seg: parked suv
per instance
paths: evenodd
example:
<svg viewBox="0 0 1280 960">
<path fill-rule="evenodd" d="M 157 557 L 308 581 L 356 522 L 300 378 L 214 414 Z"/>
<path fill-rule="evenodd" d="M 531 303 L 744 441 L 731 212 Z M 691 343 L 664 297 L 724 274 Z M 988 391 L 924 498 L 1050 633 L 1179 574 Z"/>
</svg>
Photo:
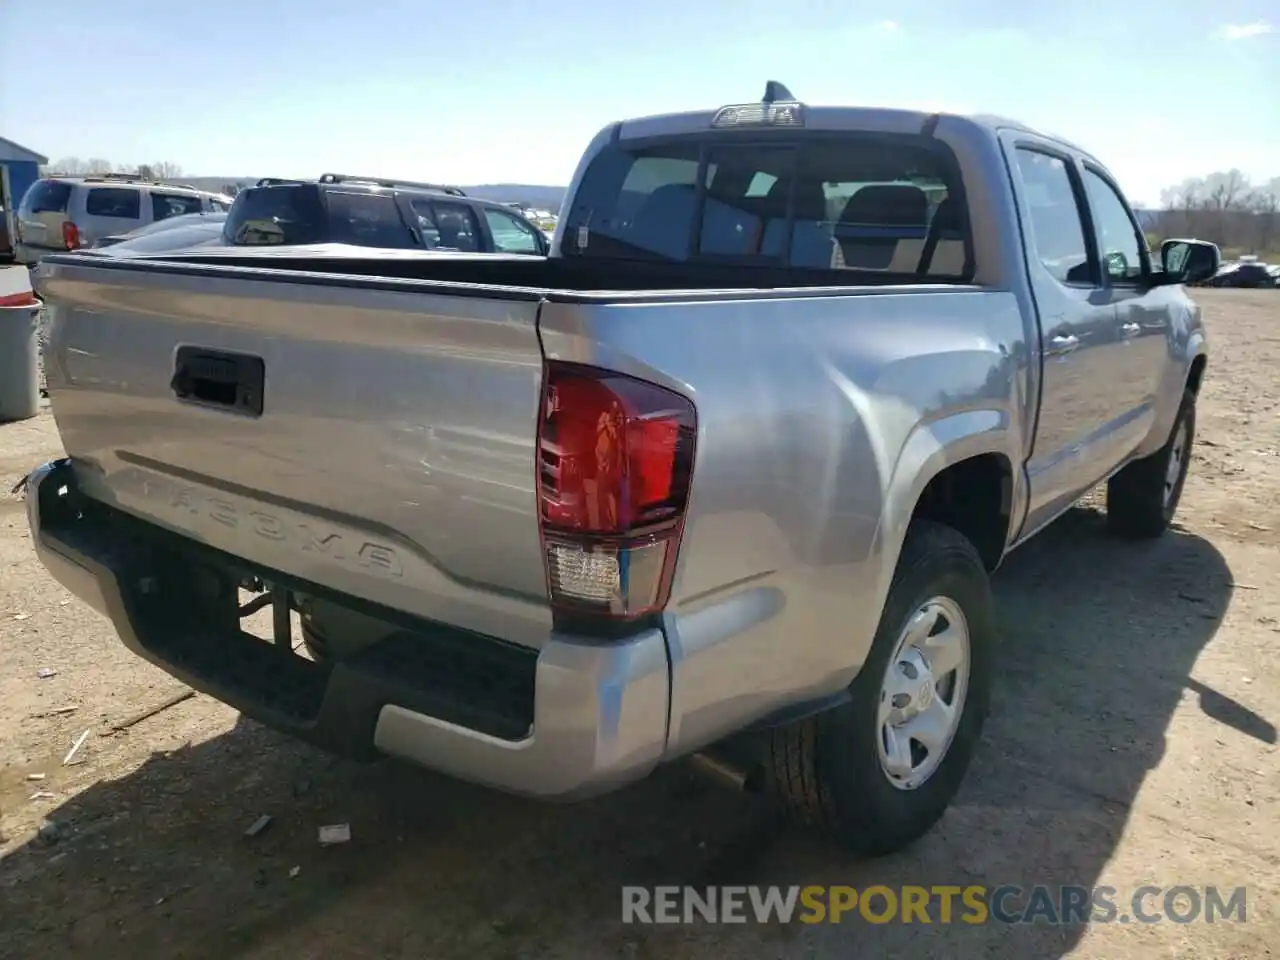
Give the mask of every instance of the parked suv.
<svg viewBox="0 0 1280 960">
<path fill-rule="evenodd" d="M 91 247 L 102 237 L 124 233 L 172 217 L 192 213 L 229 210 L 230 198 L 184 185 L 148 180 L 136 176 L 107 174 L 87 177 L 49 177 L 39 180 L 28 189 L 19 207 L 17 219 L 16 257 L 19 262 L 34 263 L 47 253 Z"/>
<path fill-rule="evenodd" d="M 326 173 L 315 181 L 264 179 L 237 194 L 224 227 L 223 240 L 231 246 L 287 245 L 337 243 L 380 248 L 425 249 L 541 256 L 548 254 L 549 241 L 536 225 L 506 204 L 467 197 L 460 188 L 441 185 Z"/>
</svg>

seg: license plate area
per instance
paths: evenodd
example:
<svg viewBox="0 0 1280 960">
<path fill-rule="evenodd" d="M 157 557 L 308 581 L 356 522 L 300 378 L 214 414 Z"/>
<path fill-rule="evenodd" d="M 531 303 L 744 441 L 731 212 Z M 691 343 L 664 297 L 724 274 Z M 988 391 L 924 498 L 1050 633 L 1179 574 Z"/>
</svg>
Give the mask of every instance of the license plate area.
<svg viewBox="0 0 1280 960">
<path fill-rule="evenodd" d="M 261 357 L 191 346 L 182 346 L 177 349 L 171 387 L 176 397 L 181 401 L 248 416 L 261 417 L 264 409 L 265 363 Z"/>
</svg>

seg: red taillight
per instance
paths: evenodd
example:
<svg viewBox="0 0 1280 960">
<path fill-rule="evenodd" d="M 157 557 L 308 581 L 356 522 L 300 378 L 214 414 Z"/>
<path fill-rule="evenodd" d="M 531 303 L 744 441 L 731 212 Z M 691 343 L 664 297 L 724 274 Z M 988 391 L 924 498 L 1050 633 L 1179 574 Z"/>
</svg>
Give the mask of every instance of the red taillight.
<svg viewBox="0 0 1280 960">
<path fill-rule="evenodd" d="M 40 302 L 32 291 L 24 291 L 22 292 L 0 296 L 0 307 L 20 307 L 37 306 Z"/>
<path fill-rule="evenodd" d="M 78 228 L 75 223 L 65 220 L 62 224 L 62 236 L 65 247 L 69 250 L 77 250 L 81 245 L 81 240 Z"/>
<path fill-rule="evenodd" d="M 661 387 L 623 375 L 553 360 L 545 370 L 539 429 L 539 504 L 550 598 L 554 607 L 618 619 L 631 619 L 662 609 L 669 594 L 690 487 L 696 426 L 694 406 L 687 398 Z"/>
</svg>

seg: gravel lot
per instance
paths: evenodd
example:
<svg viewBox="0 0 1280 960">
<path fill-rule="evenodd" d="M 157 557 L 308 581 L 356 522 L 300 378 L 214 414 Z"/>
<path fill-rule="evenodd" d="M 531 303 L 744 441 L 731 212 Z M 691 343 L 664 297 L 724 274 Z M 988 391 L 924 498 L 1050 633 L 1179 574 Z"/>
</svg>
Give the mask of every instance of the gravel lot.
<svg viewBox="0 0 1280 960">
<path fill-rule="evenodd" d="M 877 862 L 848 862 L 801 830 L 783 826 L 763 808 L 674 767 L 616 795 L 573 807 L 542 807 L 390 763 L 362 767 L 338 761 L 258 727 L 200 695 L 112 736 L 110 726 L 180 690 L 173 680 L 124 652 L 107 624 L 57 588 L 33 558 L 19 500 L 7 492 L 29 467 L 60 451 L 50 415 L 0 430 L 0 957 L 513 958 L 956 957 L 1237 958 L 1270 958 L 1280 947 L 1280 772 L 1276 748 L 1280 694 L 1280 291 L 1203 291 L 1214 351 L 1199 412 L 1199 437 L 1177 529 L 1156 544 L 1124 545 L 1102 535 L 1099 515 L 1086 504 L 1009 560 L 996 582 L 1005 640 L 985 743 L 959 800 L 936 831 L 909 853 Z M 888 924 L 639 927 L 620 924 L 620 884 L 1107 884 L 1126 895 L 1142 884 L 1248 886 L 1248 922 L 999 926 Z M 352 841 L 326 850 L 315 842 L 318 825 L 350 822 Z M 61 766 L 69 746 L 87 729 L 81 764 Z M 276 820 L 252 840 L 243 833 L 263 813 Z"/>
</svg>

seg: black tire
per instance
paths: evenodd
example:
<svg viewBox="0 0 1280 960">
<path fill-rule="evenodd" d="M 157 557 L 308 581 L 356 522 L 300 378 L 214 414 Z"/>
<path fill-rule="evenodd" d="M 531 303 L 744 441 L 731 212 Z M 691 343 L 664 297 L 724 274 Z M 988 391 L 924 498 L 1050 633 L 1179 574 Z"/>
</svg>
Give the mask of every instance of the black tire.
<svg viewBox="0 0 1280 960">
<path fill-rule="evenodd" d="M 818 716 L 772 731 L 766 764 L 772 789 L 795 817 L 820 828 L 848 852 L 861 857 L 876 857 L 899 851 L 929 832 L 942 816 L 962 782 L 979 739 L 989 704 L 995 637 L 988 573 L 972 544 L 952 527 L 917 519 L 909 529 L 868 659 L 851 685 L 851 700 Z M 895 786 L 881 767 L 878 745 L 877 711 L 886 670 L 909 618 L 933 597 L 947 597 L 959 606 L 969 628 L 969 680 L 959 724 L 939 767 L 922 785 L 910 790 Z"/>
<path fill-rule="evenodd" d="M 1106 514 L 1108 526 L 1112 533 L 1128 539 L 1152 539 L 1164 533 L 1175 515 L 1186 480 L 1195 436 L 1195 394 L 1188 390 L 1184 394 L 1170 434 L 1164 446 L 1154 454 L 1129 464 L 1108 481 Z M 1171 487 L 1166 487 L 1171 459 L 1179 449 L 1179 472 Z"/>
</svg>

